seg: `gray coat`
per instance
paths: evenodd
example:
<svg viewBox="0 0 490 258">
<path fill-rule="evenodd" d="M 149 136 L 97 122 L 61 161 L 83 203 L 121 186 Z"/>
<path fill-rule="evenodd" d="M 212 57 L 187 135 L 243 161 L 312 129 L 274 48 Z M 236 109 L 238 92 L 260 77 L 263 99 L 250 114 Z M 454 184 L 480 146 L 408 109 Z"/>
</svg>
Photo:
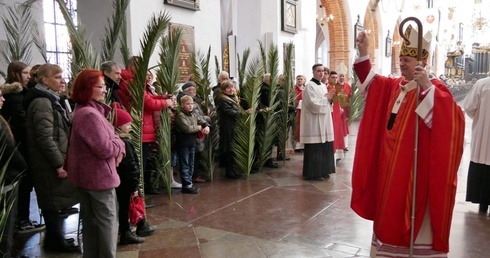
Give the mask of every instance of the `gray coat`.
<svg viewBox="0 0 490 258">
<path fill-rule="evenodd" d="M 67 180 L 58 178 L 56 169 L 63 166 L 68 144 L 69 126 L 66 116 L 62 116 L 63 109 L 56 98 L 34 88 L 29 91 L 24 101 L 24 105 L 27 109 L 27 134 L 29 154 L 29 162 L 39 205 L 41 209 L 49 211 L 55 211 L 68 208 L 79 202 L 77 192 L 77 188 Z"/>
</svg>

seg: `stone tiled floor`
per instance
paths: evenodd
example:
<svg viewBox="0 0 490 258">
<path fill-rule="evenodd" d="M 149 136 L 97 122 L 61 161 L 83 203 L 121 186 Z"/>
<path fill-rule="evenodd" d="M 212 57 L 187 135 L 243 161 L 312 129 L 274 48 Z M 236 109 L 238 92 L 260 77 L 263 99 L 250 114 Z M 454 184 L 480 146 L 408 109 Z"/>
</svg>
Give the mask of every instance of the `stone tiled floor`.
<svg viewBox="0 0 490 258">
<path fill-rule="evenodd" d="M 302 181 L 302 153 L 291 154 L 291 160 L 280 164 L 280 169 L 265 169 L 260 173 L 251 175 L 247 180 L 229 180 L 218 174 L 213 182 L 198 184 L 202 191 L 197 195 L 183 195 L 174 189 L 171 202 L 165 194 L 149 197 L 148 202 L 156 206 L 147 210 L 150 223 L 158 226 L 156 233 L 146 239 L 143 244 L 118 247 L 118 257 L 171 257 L 238 258 L 331 257 L 368 257 L 370 245 L 372 223 L 357 216 L 349 207 L 351 191 L 351 172 L 357 127 L 356 123 L 351 127 L 350 149 L 345 158 L 338 164 L 337 171 L 330 179 L 322 182 Z M 451 246 L 449 257 L 488 257 L 490 252 L 490 216 L 479 214 L 477 205 L 464 202 L 465 194 L 467 169 L 469 162 L 469 143 L 471 132 L 471 122 L 468 118 L 465 139 L 467 143 L 459 174 L 459 181 L 451 235 Z M 71 255 L 48 253 L 42 249 L 43 232 L 28 236 L 20 236 L 16 237 L 18 252 L 34 257 L 81 257 L 80 253 Z M 66 221 L 66 229 L 71 237 L 76 236 L 78 215 L 72 215 Z"/>
</svg>

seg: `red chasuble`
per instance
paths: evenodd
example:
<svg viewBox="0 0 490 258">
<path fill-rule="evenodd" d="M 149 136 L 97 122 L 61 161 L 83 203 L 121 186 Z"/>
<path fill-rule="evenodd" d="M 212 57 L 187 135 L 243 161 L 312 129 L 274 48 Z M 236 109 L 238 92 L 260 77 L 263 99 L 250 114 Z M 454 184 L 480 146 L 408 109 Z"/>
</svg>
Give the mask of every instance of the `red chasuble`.
<svg viewBox="0 0 490 258">
<path fill-rule="evenodd" d="M 389 131 L 387 127 L 392 109 L 401 90 L 400 83 L 403 78 L 389 78 L 376 75 L 368 86 L 365 109 L 359 129 L 353 168 L 351 208 L 359 215 L 374 222 L 374 232 L 381 241 L 391 245 L 409 247 L 410 241 L 411 214 L 415 134 L 415 116 L 417 116 L 419 129 L 415 224 L 415 238 L 419 232 L 426 208 L 429 207 L 433 237 L 433 249 L 447 253 L 449 249 L 449 236 L 457 182 L 457 172 L 463 151 L 464 129 L 464 115 L 445 86 L 438 80 L 432 80 L 434 95 L 431 129 L 416 112 L 416 90 L 408 91 L 401 104 L 392 127 Z M 365 81 L 371 69 L 371 63 L 368 60 L 355 64 L 354 68 L 361 82 Z"/>
</svg>

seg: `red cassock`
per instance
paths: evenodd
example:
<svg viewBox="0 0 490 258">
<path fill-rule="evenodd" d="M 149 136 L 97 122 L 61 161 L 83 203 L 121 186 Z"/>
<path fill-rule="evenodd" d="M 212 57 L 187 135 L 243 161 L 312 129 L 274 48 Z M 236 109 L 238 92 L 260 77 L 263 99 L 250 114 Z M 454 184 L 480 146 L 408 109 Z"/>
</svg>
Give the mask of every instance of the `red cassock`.
<svg viewBox="0 0 490 258">
<path fill-rule="evenodd" d="M 301 109 L 297 109 L 296 112 L 296 128 L 294 137 L 295 141 L 299 142 L 300 140 L 300 123 L 301 113 Z M 303 89 L 302 89 L 296 85 L 295 87 L 296 97 L 296 106 L 298 106 L 299 102 L 302 101 L 302 95 Z"/>
<path fill-rule="evenodd" d="M 346 123 L 344 115 L 344 108 L 348 102 L 348 98 L 346 97 L 342 101 L 339 101 L 339 94 L 343 94 L 343 96 L 348 96 L 347 95 L 342 86 L 338 85 L 334 86 L 328 83 L 327 92 L 333 89 L 337 89 L 333 97 L 332 112 L 332 118 L 334 130 L 334 150 L 343 150 L 346 148 L 345 143 L 345 137 L 348 133 L 348 129 L 346 127 Z M 350 88 L 349 91 L 350 93 Z"/>
<path fill-rule="evenodd" d="M 342 85 L 341 86 L 344 92 L 347 97 L 347 102 L 349 105 L 344 107 L 343 108 L 342 116 L 344 125 L 343 126 L 344 133 L 344 137 L 348 135 L 349 133 L 349 121 L 348 121 L 350 117 L 350 102 L 352 88 L 350 84 L 346 83 L 345 83 Z"/>
<path fill-rule="evenodd" d="M 374 233 L 384 243 L 391 245 L 409 247 L 410 239 L 412 194 L 416 115 L 418 119 L 419 134 L 418 141 L 415 226 L 415 237 L 418 233 L 427 207 L 429 208 L 433 235 L 433 249 L 447 253 L 449 249 L 449 236 L 456 191 L 457 173 L 463 150 L 464 128 L 464 116 L 446 87 L 438 80 L 432 80 L 434 95 L 433 100 L 431 128 L 416 112 L 416 89 L 407 92 L 390 131 L 387 127 L 389 118 L 396 100 L 401 90 L 400 84 L 404 78 L 391 78 L 375 75 L 367 92 L 365 109 L 359 129 L 353 168 L 351 208 L 359 215 L 374 222 Z M 354 64 L 354 68 L 361 82 L 365 81 L 371 69 L 371 63 L 368 60 Z"/>
</svg>

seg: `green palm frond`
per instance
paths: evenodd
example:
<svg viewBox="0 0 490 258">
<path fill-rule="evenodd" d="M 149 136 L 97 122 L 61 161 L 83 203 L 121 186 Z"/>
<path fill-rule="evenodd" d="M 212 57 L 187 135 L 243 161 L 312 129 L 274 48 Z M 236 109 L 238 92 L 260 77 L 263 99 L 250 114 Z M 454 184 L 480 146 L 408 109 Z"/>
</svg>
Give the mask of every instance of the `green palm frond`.
<svg viewBox="0 0 490 258">
<path fill-rule="evenodd" d="M 171 182 L 172 184 L 171 175 L 172 171 L 171 162 L 171 151 L 172 147 L 171 144 L 172 140 L 171 131 L 171 111 L 167 109 L 163 109 L 160 113 L 160 120 L 159 129 L 156 133 L 157 138 L 158 154 L 156 161 L 157 168 L 162 168 L 158 172 L 158 177 L 163 180 L 169 198 L 169 202 L 171 202 Z"/>
<path fill-rule="evenodd" d="M 125 68 L 126 67 L 128 63 L 128 61 L 130 57 L 130 53 L 128 45 L 127 34 L 127 22 L 125 18 L 122 22 L 123 23 L 121 27 L 120 35 L 119 39 L 120 45 L 120 50 L 122 57 Z"/>
<path fill-rule="evenodd" d="M 210 63 L 211 47 L 209 47 L 207 53 L 203 54 L 199 52 L 192 54 L 193 72 L 194 78 L 197 88 L 197 94 L 203 97 L 204 103 L 199 103 L 204 114 L 208 114 L 211 119 L 211 131 L 205 138 L 205 145 L 203 152 L 201 152 L 201 164 L 207 173 L 208 177 L 211 181 L 214 179 L 215 163 L 215 150 L 218 149 L 219 141 L 218 126 L 218 117 L 215 111 L 209 108 L 212 106 L 211 100 L 207 97 L 211 95 L 211 89 L 210 85 L 211 81 L 211 75 L 209 63 Z"/>
<path fill-rule="evenodd" d="M 241 87 L 245 82 L 245 77 L 246 69 L 248 62 L 249 57 L 251 52 L 250 49 L 251 48 L 246 48 L 243 53 L 243 60 L 241 60 L 239 54 L 237 54 L 238 70 L 238 85 Z"/>
<path fill-rule="evenodd" d="M 32 61 L 31 48 L 31 43 L 32 39 L 31 34 L 31 30 L 34 23 L 33 17 L 31 10 L 32 1 L 27 1 L 21 4 L 16 4 L 12 6 L 6 6 L 6 12 L 2 18 L 2 21 L 5 29 L 7 42 L 5 47 L 1 49 L 1 54 L 4 61 L 8 64 L 15 60 L 21 60 L 26 63 L 30 63 Z"/>
<path fill-rule="evenodd" d="M 258 41 L 260 54 L 261 60 L 262 60 L 262 64 L 264 69 L 264 73 L 268 73 L 269 71 L 267 65 L 267 56 L 265 47 L 261 41 Z"/>
<path fill-rule="evenodd" d="M 247 175 L 248 177 L 256 159 L 255 154 L 256 132 L 256 122 L 257 114 L 255 111 L 258 107 L 260 89 L 262 80 L 261 80 L 263 72 L 258 64 L 260 60 L 256 59 L 248 66 L 246 84 L 241 90 L 241 94 L 243 98 L 254 112 L 250 115 L 243 111 L 238 120 L 236 126 L 233 144 L 233 151 L 235 154 L 235 162 L 237 167 Z M 244 53 L 244 57 L 248 55 Z"/>
<path fill-rule="evenodd" d="M 216 151 L 219 147 L 219 131 L 217 130 L 218 126 L 218 114 L 214 111 L 210 113 L 211 125 L 211 130 L 209 134 L 205 136 L 205 147 L 201 154 L 201 163 L 204 169 L 207 173 L 208 178 L 212 181 L 214 180 L 215 162 L 215 155 Z"/>
<path fill-rule="evenodd" d="M 260 114 L 263 118 L 263 129 L 257 133 L 259 138 L 258 142 L 259 144 L 258 153 L 258 161 L 257 163 L 260 169 L 270 157 L 272 153 L 272 149 L 273 145 L 277 139 L 277 131 L 278 127 L 277 120 L 280 110 L 277 109 L 280 103 L 277 101 L 278 89 L 277 85 L 278 71 L 278 64 L 279 60 L 277 47 L 271 44 L 266 60 L 264 60 L 264 55 L 261 54 L 261 63 L 267 65 L 263 67 L 263 71 L 267 71 L 271 74 L 270 79 L 268 104 L 268 108 L 263 110 Z M 259 46 L 262 54 L 264 51 L 263 46 L 260 42 Z"/>
<path fill-rule="evenodd" d="M 102 40 L 102 52 L 101 56 L 104 61 L 113 60 L 116 48 L 117 42 L 122 26 L 127 25 L 123 22 L 126 18 L 126 10 L 129 4 L 130 0 L 114 0 L 113 5 L 114 9 L 114 13 L 112 15 L 112 19 L 108 19 L 108 27 L 105 28 L 105 34 Z"/>
<path fill-rule="evenodd" d="M 5 180 L 4 180 L 8 165 L 14 153 L 9 154 L 5 153 L 6 147 L 6 143 L 3 143 L 0 147 L 0 159 L 4 155 L 10 155 L 5 161 L 5 162 L 0 169 L 0 205 L 1 203 L 0 210 L 0 239 L 2 239 L 4 231 L 7 225 L 7 220 L 9 216 L 10 212 L 14 205 L 15 198 L 18 196 L 11 194 L 7 197 L 7 191 L 3 191 L 5 186 L 4 184 Z M 8 192 L 12 193 L 16 193 L 19 186 L 19 184 L 16 184 L 13 189 Z M 14 181 L 20 180 L 20 175 L 19 178 L 14 179 Z"/>
<path fill-rule="evenodd" d="M 178 62 L 174 61 L 179 59 L 179 55 L 180 51 L 179 48 L 182 36 L 182 30 L 178 28 L 174 28 L 171 33 L 163 38 L 160 50 L 159 57 L 159 68 L 157 72 L 157 80 L 159 84 L 165 93 L 173 94 L 178 91 L 178 84 L 180 76 L 180 71 Z"/>
<path fill-rule="evenodd" d="M 165 12 L 157 15 L 153 15 L 148 22 L 146 29 L 140 42 L 141 52 L 141 59 L 136 59 L 135 66 L 135 72 L 133 75 L 133 81 L 129 83 L 130 92 L 133 101 L 132 103 L 131 114 L 133 121 L 131 125 L 132 131 L 132 139 L 140 162 L 138 163 L 142 164 L 142 156 L 141 152 L 142 148 L 142 124 L 143 102 L 145 90 L 147 72 L 150 58 L 154 51 L 170 21 L 170 16 Z M 141 188 L 144 195 L 144 185 L 143 166 L 140 166 L 141 181 L 140 179 Z"/>
<path fill-rule="evenodd" d="M 221 69 L 218 57 L 216 55 L 215 58 L 215 75 L 217 79 L 219 75 L 219 74 L 221 71 Z"/>
<path fill-rule="evenodd" d="M 284 84 L 280 86 L 280 109 L 281 111 L 278 116 L 278 139 L 277 143 L 278 153 L 282 158 L 285 162 L 286 150 L 286 145 L 289 133 L 290 123 L 289 108 L 292 104 L 294 107 L 294 98 L 293 89 L 294 81 L 292 71 L 292 64 L 293 44 L 291 43 L 286 44 L 284 63 L 284 69 L 283 73 L 284 79 Z"/>
<path fill-rule="evenodd" d="M 34 23 L 33 26 L 32 33 L 31 31 L 31 36 L 33 40 L 34 45 L 35 45 L 42 57 L 45 62 L 48 63 L 49 61 L 47 55 L 47 51 L 46 53 L 47 46 L 44 34 L 40 31 L 37 23 Z"/>
<path fill-rule="evenodd" d="M 197 87 L 196 92 L 199 96 L 203 97 L 204 102 L 201 106 L 201 108 L 205 114 L 209 114 L 211 105 L 210 100 L 207 96 L 211 95 L 211 86 L 210 88 L 211 80 L 211 75 L 210 68 L 209 64 L 210 60 L 211 47 L 209 47 L 206 55 L 199 52 L 195 53 L 191 55 L 193 65 L 192 70 L 194 77 L 194 81 Z"/>
<path fill-rule="evenodd" d="M 359 118 L 362 114 L 364 109 L 365 103 L 361 93 L 359 91 L 358 87 L 359 81 L 356 73 L 352 73 L 354 74 L 354 79 L 352 85 L 351 91 L 350 108 L 349 119 L 348 121 L 349 125 L 354 121 Z"/>
<path fill-rule="evenodd" d="M 57 3 L 64 18 L 68 33 L 70 37 L 72 58 L 71 61 L 71 73 L 73 79 L 83 68 L 93 68 L 97 69 L 99 66 L 99 55 L 95 51 L 90 40 L 85 35 L 85 30 L 83 25 L 78 20 L 78 27 L 74 22 L 70 12 L 64 0 L 56 0 Z"/>
</svg>

